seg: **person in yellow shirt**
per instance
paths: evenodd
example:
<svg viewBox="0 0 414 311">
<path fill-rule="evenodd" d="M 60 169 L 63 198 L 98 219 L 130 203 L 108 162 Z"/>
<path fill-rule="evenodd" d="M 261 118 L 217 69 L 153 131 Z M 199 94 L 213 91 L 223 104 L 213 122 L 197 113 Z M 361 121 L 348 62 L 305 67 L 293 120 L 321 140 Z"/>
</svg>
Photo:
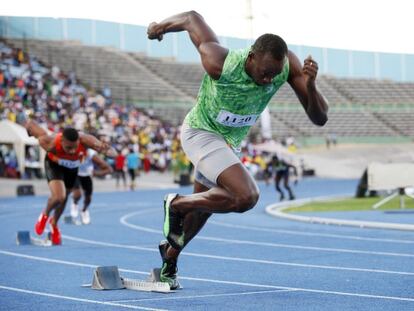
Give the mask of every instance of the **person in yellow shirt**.
<svg viewBox="0 0 414 311">
<path fill-rule="evenodd" d="M 12 111 L 11 110 L 8 114 L 7 118 L 9 118 L 7 119 L 13 122 L 16 122 L 16 118 L 17 118 L 16 114 Z"/>
</svg>

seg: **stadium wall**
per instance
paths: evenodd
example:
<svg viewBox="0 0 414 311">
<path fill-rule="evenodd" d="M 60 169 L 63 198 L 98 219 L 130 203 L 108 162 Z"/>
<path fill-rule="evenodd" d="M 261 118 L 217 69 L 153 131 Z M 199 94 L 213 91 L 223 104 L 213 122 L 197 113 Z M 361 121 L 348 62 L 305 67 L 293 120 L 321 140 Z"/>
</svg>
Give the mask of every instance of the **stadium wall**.
<svg viewBox="0 0 414 311">
<path fill-rule="evenodd" d="M 165 37 L 162 42 L 155 42 L 146 39 L 146 27 L 142 26 L 94 20 L 67 18 L 30 17 L 20 17 L 0 16 L 0 36 L 8 38 L 19 38 L 53 40 L 76 40 L 88 45 L 109 46 L 132 52 L 141 52 L 153 57 L 165 57 L 174 58 L 181 62 L 198 62 L 200 57 L 185 33 L 174 33 Z M 289 45 L 290 49 L 296 53 L 300 59 L 305 59 L 310 53 L 319 63 L 321 73 L 338 77 L 360 78 L 389 79 L 395 81 L 414 81 L 414 54 L 402 54 L 356 51 L 296 45 Z M 252 44 L 252 40 L 229 37 L 219 37 L 222 44 L 233 49 L 246 47 Z"/>
</svg>

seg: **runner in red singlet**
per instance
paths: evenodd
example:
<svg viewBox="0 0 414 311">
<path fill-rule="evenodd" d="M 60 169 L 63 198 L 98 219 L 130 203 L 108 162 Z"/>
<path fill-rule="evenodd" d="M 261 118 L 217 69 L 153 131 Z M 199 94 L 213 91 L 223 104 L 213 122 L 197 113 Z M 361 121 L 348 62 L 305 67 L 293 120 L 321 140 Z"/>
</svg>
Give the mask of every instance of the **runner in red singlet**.
<svg viewBox="0 0 414 311">
<path fill-rule="evenodd" d="M 38 139 L 40 145 L 47 153 L 45 160 L 45 171 L 51 194 L 49 196 L 45 210 L 41 213 L 35 226 L 35 232 L 39 235 L 43 234 L 47 221 L 50 225 L 51 240 L 54 245 L 61 245 L 61 236 L 60 231 L 57 225 L 59 219 L 63 212 L 68 195 L 73 187 L 76 180 L 79 166 L 86 155 L 86 149 L 91 148 L 110 157 L 116 157 L 116 151 L 106 143 L 95 138 L 94 136 L 82 133 L 73 128 L 65 128 L 62 133 L 54 134 L 49 135 L 46 131 L 33 121 L 28 121 L 25 126 L 29 134 Z M 53 217 L 50 215 L 54 211 Z"/>
</svg>

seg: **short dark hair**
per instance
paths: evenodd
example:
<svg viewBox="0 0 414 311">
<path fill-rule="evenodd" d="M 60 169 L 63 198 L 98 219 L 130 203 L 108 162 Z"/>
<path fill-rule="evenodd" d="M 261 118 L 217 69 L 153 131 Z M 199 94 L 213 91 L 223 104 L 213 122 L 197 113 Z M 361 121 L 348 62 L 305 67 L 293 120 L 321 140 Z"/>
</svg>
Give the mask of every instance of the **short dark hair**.
<svg viewBox="0 0 414 311">
<path fill-rule="evenodd" d="M 272 157 L 272 161 L 279 161 L 279 159 L 277 155 L 273 155 Z"/>
<path fill-rule="evenodd" d="M 264 34 L 257 38 L 252 47 L 252 53 L 270 53 L 275 59 L 279 60 L 283 60 L 286 55 L 287 55 L 288 51 L 287 45 L 285 41 L 280 37 L 276 35 L 272 34 Z"/>
<path fill-rule="evenodd" d="M 63 130 L 63 134 L 62 134 L 65 138 L 66 139 L 72 142 L 76 142 L 79 138 L 79 135 L 77 130 L 73 128 L 68 127 Z"/>
</svg>

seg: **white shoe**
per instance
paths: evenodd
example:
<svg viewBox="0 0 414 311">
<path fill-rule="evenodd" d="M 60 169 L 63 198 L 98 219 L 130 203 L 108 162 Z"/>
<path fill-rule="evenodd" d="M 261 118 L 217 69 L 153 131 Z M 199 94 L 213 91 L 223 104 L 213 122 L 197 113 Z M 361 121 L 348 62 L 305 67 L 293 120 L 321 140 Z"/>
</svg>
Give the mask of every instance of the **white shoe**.
<svg viewBox="0 0 414 311">
<path fill-rule="evenodd" d="M 74 203 L 71 204 L 70 214 L 72 217 L 73 218 L 77 218 L 79 214 L 79 212 L 78 205 Z"/>
<path fill-rule="evenodd" d="M 82 223 L 86 225 L 89 224 L 90 224 L 91 220 L 90 222 L 90 217 L 89 210 L 85 210 L 87 211 L 82 211 L 80 212 Z"/>
</svg>

